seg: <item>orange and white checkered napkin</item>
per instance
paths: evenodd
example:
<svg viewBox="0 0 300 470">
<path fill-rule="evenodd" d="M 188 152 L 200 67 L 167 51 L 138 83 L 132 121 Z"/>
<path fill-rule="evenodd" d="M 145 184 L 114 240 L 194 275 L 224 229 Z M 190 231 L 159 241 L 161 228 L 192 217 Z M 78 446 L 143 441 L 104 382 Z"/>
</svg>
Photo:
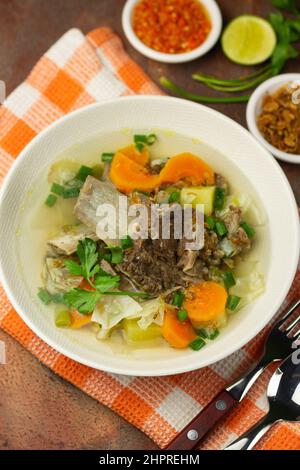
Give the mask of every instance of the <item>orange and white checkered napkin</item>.
<svg viewBox="0 0 300 470">
<path fill-rule="evenodd" d="M 49 124 L 66 113 L 91 103 L 119 96 L 134 94 L 156 94 L 161 92 L 135 63 L 126 54 L 119 38 L 106 28 L 100 28 L 85 36 L 77 29 L 70 30 L 42 57 L 29 76 L 8 98 L 0 110 L 0 181 L 4 177 L 14 160 L 27 143 Z M 55 372 L 100 402 L 106 405 L 146 433 L 160 446 L 165 446 L 226 384 L 248 368 L 259 354 L 267 329 L 241 350 L 224 360 L 204 369 L 175 376 L 152 378 L 129 377 L 106 373 L 89 368 L 65 357 L 51 348 L 37 337 L 24 323 L 13 309 L 4 292 L 0 288 L 0 326 L 19 341 L 24 347 Z M 202 442 L 201 449 L 220 449 L 247 429 L 265 413 L 267 406 L 265 395 L 266 385 L 271 372 L 267 371 L 240 405 Z M 296 424 L 281 424 L 274 427 L 256 447 L 262 449 L 300 449 L 300 426 Z M 299 271 L 286 303 L 293 299 L 299 291 L 300 281 Z"/>
</svg>

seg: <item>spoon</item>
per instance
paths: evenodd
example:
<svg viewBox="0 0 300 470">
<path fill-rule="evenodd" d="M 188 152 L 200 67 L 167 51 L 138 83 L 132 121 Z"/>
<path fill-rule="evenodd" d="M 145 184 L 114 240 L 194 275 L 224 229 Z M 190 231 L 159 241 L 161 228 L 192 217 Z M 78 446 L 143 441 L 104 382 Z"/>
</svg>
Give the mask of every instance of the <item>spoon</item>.
<svg viewBox="0 0 300 470">
<path fill-rule="evenodd" d="M 269 429 L 274 424 L 281 421 L 300 421 L 300 356 L 299 351 L 295 350 L 276 370 L 270 380 L 267 391 L 267 395 L 270 407 L 267 415 L 265 416 L 249 430 L 223 450 L 251 450 L 260 439 Z"/>
</svg>

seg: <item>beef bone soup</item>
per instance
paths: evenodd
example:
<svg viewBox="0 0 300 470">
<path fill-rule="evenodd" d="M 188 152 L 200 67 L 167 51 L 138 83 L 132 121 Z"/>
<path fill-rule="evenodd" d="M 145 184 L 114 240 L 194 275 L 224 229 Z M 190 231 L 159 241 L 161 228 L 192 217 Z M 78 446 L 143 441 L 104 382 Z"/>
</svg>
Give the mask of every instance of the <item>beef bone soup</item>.
<svg viewBox="0 0 300 470">
<path fill-rule="evenodd" d="M 47 236 L 43 245 L 41 283 L 38 294 L 41 301 L 53 307 L 56 327 L 74 329 L 91 328 L 99 340 L 106 340 L 118 334 L 129 345 L 137 346 L 161 338 L 174 348 L 190 348 L 198 350 L 217 337 L 231 314 L 235 314 L 264 291 L 264 281 L 256 259 L 248 260 L 257 240 L 257 226 L 262 225 L 261 213 L 249 195 L 235 190 L 229 177 L 210 164 L 209 158 L 190 151 L 190 145 L 186 151 L 174 152 L 174 146 L 166 153 L 168 141 L 166 133 L 135 133 L 113 148 L 99 149 L 99 154 L 93 162 L 68 157 L 56 161 L 48 170 L 48 196 L 38 202 L 49 213 Z M 140 206 L 148 217 L 143 237 L 139 236 L 140 225 L 128 216 L 130 230 L 117 237 L 99 230 L 99 206 L 108 204 L 118 213 L 121 197 L 128 207 Z M 202 223 L 202 244 L 196 248 L 192 245 L 192 237 L 174 235 L 174 227 L 179 222 L 174 207 L 190 208 L 191 222 L 194 232 Z M 160 222 L 169 211 L 170 237 L 165 237 L 160 228 Z M 152 232 L 153 206 L 157 209 L 158 228 L 154 237 Z M 124 220 L 117 216 L 116 224 L 119 229 Z M 164 152 L 156 151 L 163 144 Z M 183 222 L 180 218 L 179 226 L 183 230 Z"/>
</svg>

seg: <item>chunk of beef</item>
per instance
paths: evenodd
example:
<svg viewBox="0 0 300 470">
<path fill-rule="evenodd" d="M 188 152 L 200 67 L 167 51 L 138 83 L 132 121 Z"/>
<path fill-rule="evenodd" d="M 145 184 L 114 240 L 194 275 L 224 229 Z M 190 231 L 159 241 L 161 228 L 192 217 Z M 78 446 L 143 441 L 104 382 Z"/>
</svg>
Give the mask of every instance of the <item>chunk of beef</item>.
<svg viewBox="0 0 300 470">
<path fill-rule="evenodd" d="M 225 224 L 229 234 L 232 234 L 237 231 L 242 221 L 242 211 L 240 207 L 236 206 L 230 205 L 228 212 L 224 215 L 223 220 Z"/>
<path fill-rule="evenodd" d="M 182 285 L 182 271 L 177 265 L 177 241 L 173 239 L 168 240 L 160 239 L 153 240 L 149 239 L 146 240 L 138 240 L 134 243 L 134 247 L 126 251 L 124 261 L 117 267 L 123 272 L 136 284 L 143 290 L 148 293 L 155 295 L 162 293 L 174 287 Z"/>
<path fill-rule="evenodd" d="M 47 246 L 48 254 L 51 256 L 71 255 L 76 252 L 77 246 L 79 242 L 85 238 L 89 238 L 95 241 L 99 239 L 92 230 L 85 226 L 81 224 L 81 225 L 69 227 L 63 231 L 60 235 L 52 239 L 47 242 Z"/>
</svg>

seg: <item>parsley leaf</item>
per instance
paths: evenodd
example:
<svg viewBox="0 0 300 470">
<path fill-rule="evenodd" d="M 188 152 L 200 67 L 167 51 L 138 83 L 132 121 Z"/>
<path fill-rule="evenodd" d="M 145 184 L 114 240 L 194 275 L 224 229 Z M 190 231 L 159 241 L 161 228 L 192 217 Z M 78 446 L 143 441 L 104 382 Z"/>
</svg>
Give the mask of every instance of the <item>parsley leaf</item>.
<svg viewBox="0 0 300 470">
<path fill-rule="evenodd" d="M 97 290 L 102 293 L 106 292 L 113 288 L 117 287 L 120 281 L 120 276 L 100 275 L 95 278 L 95 285 Z"/>
<path fill-rule="evenodd" d="M 102 295 L 101 292 L 95 291 L 89 291 L 78 288 L 75 288 L 65 294 L 65 298 L 68 303 L 73 307 L 77 309 L 79 313 L 85 314 L 89 314 L 93 312 L 97 303 L 100 299 Z"/>
<path fill-rule="evenodd" d="M 68 269 L 71 274 L 77 276 L 81 275 L 82 276 L 89 281 L 93 277 L 99 272 L 100 268 L 98 261 L 98 257 L 97 246 L 95 242 L 89 238 L 85 238 L 78 243 L 77 252 L 80 262 L 79 264 L 73 260 L 65 260 L 65 265 Z"/>
</svg>

